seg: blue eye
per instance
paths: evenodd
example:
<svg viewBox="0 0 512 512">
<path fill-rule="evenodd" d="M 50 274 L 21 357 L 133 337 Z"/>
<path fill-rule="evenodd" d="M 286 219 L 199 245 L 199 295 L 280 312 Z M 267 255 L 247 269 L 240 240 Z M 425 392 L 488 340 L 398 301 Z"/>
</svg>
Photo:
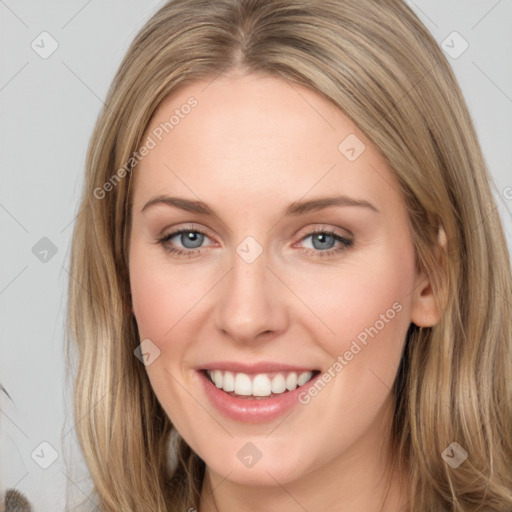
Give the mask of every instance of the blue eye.
<svg viewBox="0 0 512 512">
<path fill-rule="evenodd" d="M 194 254 L 197 253 L 204 241 L 205 237 L 207 238 L 207 234 L 200 230 L 196 229 L 182 229 L 171 233 L 158 240 L 157 243 L 161 244 L 167 252 L 179 255 L 180 256 L 190 257 Z M 185 250 L 178 248 L 172 246 L 171 241 L 172 239 L 179 237 L 179 241 Z"/>
<path fill-rule="evenodd" d="M 322 232 L 318 232 L 320 233 L 316 233 L 308 235 L 303 239 L 311 238 L 313 248 L 319 250 L 328 250 L 332 248 L 335 244 L 337 240 L 336 236 L 331 233 Z"/>
<path fill-rule="evenodd" d="M 328 230 L 324 228 L 316 229 L 302 238 L 301 241 L 311 238 L 311 243 L 312 249 L 308 249 L 308 254 L 310 254 L 314 257 L 327 257 L 335 255 L 353 246 L 353 240 L 347 238 L 334 231 Z M 337 242 L 340 245 L 336 248 L 333 248 Z"/>
<path fill-rule="evenodd" d="M 196 231 L 180 231 L 174 235 L 171 239 L 177 236 L 181 237 L 179 238 L 180 242 L 185 248 L 190 249 L 195 249 L 201 246 L 204 240 L 205 235 Z"/>
</svg>

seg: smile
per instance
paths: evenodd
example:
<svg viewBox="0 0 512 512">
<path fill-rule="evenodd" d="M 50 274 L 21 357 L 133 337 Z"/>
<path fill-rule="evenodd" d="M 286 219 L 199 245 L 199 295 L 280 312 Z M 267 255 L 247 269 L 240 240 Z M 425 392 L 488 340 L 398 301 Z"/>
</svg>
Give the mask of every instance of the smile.
<svg viewBox="0 0 512 512">
<path fill-rule="evenodd" d="M 223 416 L 242 423 L 263 423 L 276 420 L 298 405 L 303 408 L 298 396 L 316 383 L 322 372 L 317 369 L 310 369 L 306 367 L 267 363 L 254 364 L 250 365 L 230 362 L 216 362 L 195 369 L 206 397 L 216 410 Z"/>
<path fill-rule="evenodd" d="M 299 372 L 291 371 L 285 371 L 266 373 L 260 373 L 252 375 L 246 373 L 217 370 L 206 370 L 207 375 L 215 386 L 220 389 L 235 396 L 244 397 L 269 397 L 279 395 L 294 390 L 298 387 L 302 386 L 311 380 L 316 370 Z"/>
</svg>

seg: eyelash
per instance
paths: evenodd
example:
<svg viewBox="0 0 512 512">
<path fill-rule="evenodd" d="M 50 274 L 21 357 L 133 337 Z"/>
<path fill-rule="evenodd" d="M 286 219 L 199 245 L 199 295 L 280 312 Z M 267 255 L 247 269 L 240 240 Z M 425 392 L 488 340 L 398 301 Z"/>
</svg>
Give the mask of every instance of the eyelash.
<svg viewBox="0 0 512 512">
<path fill-rule="evenodd" d="M 336 241 L 341 242 L 341 246 L 335 249 L 331 249 L 323 251 L 312 249 L 307 249 L 305 253 L 313 255 L 313 257 L 326 257 L 333 256 L 352 247 L 354 242 L 350 239 L 346 238 L 331 230 L 323 228 L 315 228 L 300 239 L 300 242 L 315 234 L 322 234 L 331 235 Z M 155 243 L 162 245 L 165 251 L 178 256 L 179 257 L 194 257 L 192 256 L 201 250 L 199 249 L 193 249 L 185 250 L 178 248 L 169 246 L 169 240 L 183 233 L 198 233 L 210 238 L 208 234 L 200 228 L 184 228 L 170 233 L 158 239 Z"/>
</svg>

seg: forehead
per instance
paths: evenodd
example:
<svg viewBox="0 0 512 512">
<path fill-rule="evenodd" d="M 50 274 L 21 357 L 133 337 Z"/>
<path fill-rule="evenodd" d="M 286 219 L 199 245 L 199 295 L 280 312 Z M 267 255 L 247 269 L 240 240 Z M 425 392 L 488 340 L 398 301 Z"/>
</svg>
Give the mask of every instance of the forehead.
<svg viewBox="0 0 512 512">
<path fill-rule="evenodd" d="M 234 198 L 247 204 L 269 194 L 275 194 L 295 200 L 309 193 L 322 192 L 355 193 L 363 187 L 371 194 L 389 186 L 392 181 L 383 158 L 355 124 L 330 102 L 314 91 L 279 78 L 260 75 L 246 75 L 235 77 L 221 77 L 188 85 L 166 99 L 156 111 L 145 133 L 143 143 L 150 141 L 152 148 L 134 170 L 135 186 L 134 207 L 140 209 L 150 195 L 166 193 L 179 193 L 195 199 L 215 193 L 229 200 Z"/>
</svg>

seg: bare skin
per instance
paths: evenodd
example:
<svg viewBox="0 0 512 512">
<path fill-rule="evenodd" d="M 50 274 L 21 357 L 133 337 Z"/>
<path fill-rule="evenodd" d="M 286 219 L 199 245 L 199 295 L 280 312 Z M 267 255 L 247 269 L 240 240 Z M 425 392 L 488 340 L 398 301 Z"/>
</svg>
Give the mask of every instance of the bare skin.
<svg viewBox="0 0 512 512">
<path fill-rule="evenodd" d="M 193 95 L 199 104 L 156 144 L 133 172 L 134 204 L 129 253 L 133 308 L 141 339 L 150 339 L 160 352 L 147 370 L 154 392 L 178 431 L 207 465 L 200 512 L 244 512 L 322 510 L 361 512 L 396 512 L 407 503 L 404 474 L 392 474 L 388 494 L 385 468 L 389 455 L 389 433 L 394 403 L 391 388 L 397 372 L 409 323 L 430 327 L 440 319 L 427 275 L 417 274 L 407 212 L 398 184 L 375 147 L 341 111 L 313 91 L 273 77 L 236 75 L 187 86 L 161 104 L 147 129 L 146 137 Z M 339 355 L 346 362 L 324 388 L 306 404 L 297 404 L 286 416 L 256 425 L 225 417 L 208 401 L 196 369 L 211 361 L 275 361 L 329 372 Z M 341 194 L 369 205 L 336 205 L 295 216 L 282 214 L 291 203 Z M 161 194 L 208 203 L 216 215 L 206 215 L 159 203 L 142 210 L 148 201 Z M 236 248 L 250 235 L 263 252 L 249 264 Z M 249 442 L 263 455 L 256 465 L 247 468 L 236 455 Z M 158 240 L 180 229 L 205 231 L 192 237 L 202 245 L 191 248 L 184 236 L 176 235 L 159 244 Z M 369 328 L 373 334 L 355 355 L 346 354 Z M 189 254 L 180 256 L 165 249 L 176 248 Z M 350 135 L 348 147 L 338 145 Z M 357 139 L 365 145 L 352 150 Z"/>
</svg>

